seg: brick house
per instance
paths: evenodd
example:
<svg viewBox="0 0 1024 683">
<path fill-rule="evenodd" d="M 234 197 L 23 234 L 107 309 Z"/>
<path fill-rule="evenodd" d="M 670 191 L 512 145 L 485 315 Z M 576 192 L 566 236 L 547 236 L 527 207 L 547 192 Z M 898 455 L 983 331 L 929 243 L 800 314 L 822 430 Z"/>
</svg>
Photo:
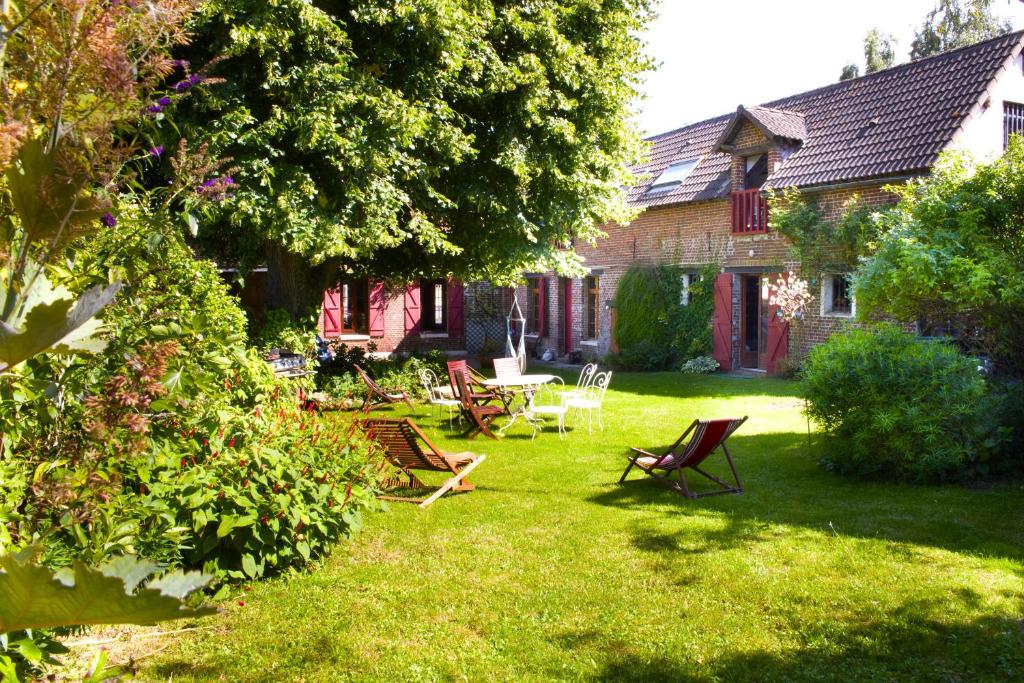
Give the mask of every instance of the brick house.
<svg viewBox="0 0 1024 683">
<path fill-rule="evenodd" d="M 678 264 L 688 271 L 681 289 L 708 263 L 721 266 L 714 284 L 713 354 L 724 369 L 747 368 L 774 372 L 786 354 L 800 355 L 853 322 L 856 306 L 846 273 L 801 273 L 811 282 L 816 301 L 790 333 L 769 303 L 767 285 L 781 273 L 798 270 L 786 240 L 771 231 L 765 197 L 767 190 L 795 187 L 818 203 L 827 218 L 834 218 L 852 195 L 868 206 L 891 203 L 894 197 L 882 188 L 928 174 L 942 151 L 962 148 L 981 160 L 1001 153 L 1011 132 L 1024 132 L 1024 68 L 1021 33 L 1014 33 L 971 46 L 771 102 L 761 106 L 741 106 L 734 112 L 651 137 L 649 161 L 634 170 L 643 180 L 628 190 L 628 201 L 642 211 L 629 225 L 605 225 L 607 236 L 593 245 L 576 245 L 590 274 L 571 280 L 549 273 L 528 273 L 519 300 L 527 302 L 528 327 L 540 347 L 598 358 L 612 350 L 613 301 L 619 277 L 633 264 Z"/>
</svg>

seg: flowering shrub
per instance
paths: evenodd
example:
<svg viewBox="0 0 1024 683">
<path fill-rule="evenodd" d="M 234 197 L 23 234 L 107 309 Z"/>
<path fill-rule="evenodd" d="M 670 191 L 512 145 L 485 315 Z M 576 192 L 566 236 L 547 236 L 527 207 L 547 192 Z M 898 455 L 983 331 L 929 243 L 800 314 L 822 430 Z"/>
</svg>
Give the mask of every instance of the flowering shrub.
<svg viewBox="0 0 1024 683">
<path fill-rule="evenodd" d="M 713 358 L 709 356 L 701 356 L 692 359 L 686 362 L 680 367 L 680 371 L 686 374 L 709 374 L 718 370 L 720 366 L 718 362 Z"/>
<path fill-rule="evenodd" d="M 810 292 L 808 282 L 798 277 L 791 270 L 787 276 L 779 277 L 775 283 L 770 286 L 769 304 L 777 307 L 783 319 L 787 323 L 797 319 L 802 319 L 807 308 L 816 299 Z"/>
</svg>

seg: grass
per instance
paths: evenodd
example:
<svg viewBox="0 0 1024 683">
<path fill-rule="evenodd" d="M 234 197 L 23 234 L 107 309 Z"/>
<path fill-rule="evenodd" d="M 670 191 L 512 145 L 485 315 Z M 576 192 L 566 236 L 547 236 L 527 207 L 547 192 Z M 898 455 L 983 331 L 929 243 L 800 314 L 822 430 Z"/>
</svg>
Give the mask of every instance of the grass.
<svg viewBox="0 0 1024 683">
<path fill-rule="evenodd" d="M 793 384 L 781 380 L 616 374 L 607 398 L 604 432 L 577 428 L 562 442 L 551 429 L 531 442 L 527 429 L 514 427 L 503 441 L 466 441 L 447 433 L 447 419 L 422 418 L 443 447 L 488 454 L 473 478 L 477 491 L 440 500 L 427 510 L 399 503 L 372 517 L 363 533 L 334 553 L 317 571 L 263 582 L 246 595 L 244 608 L 232 602 L 222 615 L 204 621 L 214 629 L 187 635 L 149 662 L 142 679 L 183 681 L 488 680 L 862 681 L 891 680 L 1003 681 L 1024 678 L 1024 486 L 1007 484 L 986 488 L 899 486 L 840 478 L 817 467 Z M 616 485 L 629 446 L 664 447 L 696 416 L 745 416 L 752 417 L 730 441 L 746 493 L 688 501 L 637 475 L 623 487 Z"/>
</svg>

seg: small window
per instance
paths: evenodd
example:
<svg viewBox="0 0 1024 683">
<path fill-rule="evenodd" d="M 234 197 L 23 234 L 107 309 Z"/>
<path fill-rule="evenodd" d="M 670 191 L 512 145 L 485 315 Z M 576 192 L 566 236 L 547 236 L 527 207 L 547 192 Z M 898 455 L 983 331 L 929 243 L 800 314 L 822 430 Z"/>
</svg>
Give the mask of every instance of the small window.
<svg viewBox="0 0 1024 683">
<path fill-rule="evenodd" d="M 665 169 L 655 180 L 645 194 L 651 195 L 664 193 L 677 187 L 687 178 L 697 165 L 699 159 L 692 159 L 672 164 Z"/>
<path fill-rule="evenodd" d="M 854 302 L 850 274 L 827 274 L 823 277 L 822 310 L 823 315 L 844 316 L 852 316 L 854 311 Z"/>
<path fill-rule="evenodd" d="M 442 333 L 447 331 L 447 299 L 446 284 L 444 280 L 434 280 L 421 282 L 421 330 L 425 332 Z"/>
<path fill-rule="evenodd" d="M 745 174 L 744 189 L 754 189 L 761 188 L 767 180 L 768 172 L 768 154 L 761 154 L 745 158 Z"/>
<path fill-rule="evenodd" d="M 526 330 L 528 334 L 542 334 L 543 311 L 543 305 L 542 278 L 538 277 L 532 277 L 527 279 L 527 328 Z"/>
<path fill-rule="evenodd" d="M 351 333 L 366 334 L 368 330 L 368 284 L 366 280 L 341 282 L 339 295 L 340 301 L 340 331 L 344 333 Z"/>
<path fill-rule="evenodd" d="M 599 278 L 596 276 L 589 276 L 584 279 L 585 291 L 585 339 L 596 339 L 598 336 L 599 324 Z"/>
<path fill-rule="evenodd" d="M 691 295 L 690 291 L 691 287 L 694 283 L 698 282 L 702 279 L 699 274 L 691 273 L 685 273 L 681 275 L 680 282 L 680 304 L 684 306 L 689 306 L 691 299 Z"/>
<path fill-rule="evenodd" d="M 1024 104 L 1009 102 L 1004 102 L 1004 137 L 1003 144 L 1004 150 L 1008 147 L 1009 141 L 1011 135 L 1024 135 Z"/>
</svg>

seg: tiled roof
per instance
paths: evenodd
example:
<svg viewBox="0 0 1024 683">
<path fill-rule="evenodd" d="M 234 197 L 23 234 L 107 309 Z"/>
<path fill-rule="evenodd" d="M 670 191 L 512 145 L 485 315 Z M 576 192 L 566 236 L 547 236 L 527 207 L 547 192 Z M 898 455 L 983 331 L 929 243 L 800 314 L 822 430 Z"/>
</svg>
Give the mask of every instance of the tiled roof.
<svg viewBox="0 0 1024 683">
<path fill-rule="evenodd" d="M 765 188 L 792 186 L 804 187 L 923 173 L 931 167 L 1006 61 L 1020 50 L 1022 31 L 970 46 L 771 102 L 761 107 L 745 107 L 735 114 L 725 115 L 651 137 L 649 161 L 633 170 L 648 177 L 629 191 L 629 202 L 639 206 L 657 206 L 726 196 L 730 190 L 730 156 L 713 150 L 727 128 L 742 112 L 757 119 L 762 127 L 781 137 L 804 141 L 767 180 Z M 664 193 L 645 195 L 650 184 L 669 164 L 699 157 L 700 163 L 682 184 Z M 799 127 L 802 114 L 803 132 Z"/>
</svg>

